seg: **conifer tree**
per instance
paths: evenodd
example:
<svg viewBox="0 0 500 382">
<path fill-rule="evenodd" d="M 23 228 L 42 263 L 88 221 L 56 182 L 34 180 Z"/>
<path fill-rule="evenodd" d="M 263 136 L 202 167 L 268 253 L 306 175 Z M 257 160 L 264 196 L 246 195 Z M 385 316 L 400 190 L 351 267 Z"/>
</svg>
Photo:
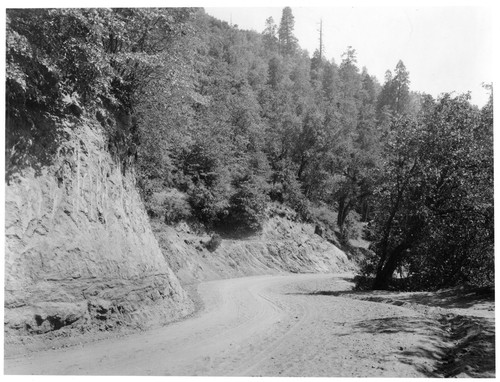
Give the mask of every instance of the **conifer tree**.
<svg viewBox="0 0 500 382">
<path fill-rule="evenodd" d="M 262 33 L 264 46 L 268 52 L 273 52 L 277 51 L 278 46 L 277 27 L 272 17 L 268 17 L 265 22 L 265 28 Z"/>
<path fill-rule="evenodd" d="M 293 35 L 294 25 L 294 17 L 292 11 L 290 7 L 285 7 L 282 12 L 282 16 L 278 32 L 280 48 L 281 55 L 291 55 L 296 51 L 297 47 L 297 38 Z"/>
</svg>

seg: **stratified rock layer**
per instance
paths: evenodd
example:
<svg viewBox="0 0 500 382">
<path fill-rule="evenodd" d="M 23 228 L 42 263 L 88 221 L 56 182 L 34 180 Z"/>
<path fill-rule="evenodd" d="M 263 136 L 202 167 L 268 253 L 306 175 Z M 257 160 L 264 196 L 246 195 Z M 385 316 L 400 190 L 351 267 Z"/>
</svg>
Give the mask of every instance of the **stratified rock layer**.
<svg viewBox="0 0 500 382">
<path fill-rule="evenodd" d="M 28 170 L 6 185 L 5 221 L 6 225 L 5 270 L 5 329 L 8 334 L 38 334 L 64 329 L 111 329 L 122 325 L 144 327 L 171 321 L 192 311 L 193 306 L 165 259 L 151 230 L 148 218 L 134 184 L 133 175 L 123 175 L 105 148 L 105 141 L 99 127 L 88 120 L 86 124 L 65 127 L 70 138 L 62 144 L 53 164 L 44 168 L 41 175 Z"/>
</svg>

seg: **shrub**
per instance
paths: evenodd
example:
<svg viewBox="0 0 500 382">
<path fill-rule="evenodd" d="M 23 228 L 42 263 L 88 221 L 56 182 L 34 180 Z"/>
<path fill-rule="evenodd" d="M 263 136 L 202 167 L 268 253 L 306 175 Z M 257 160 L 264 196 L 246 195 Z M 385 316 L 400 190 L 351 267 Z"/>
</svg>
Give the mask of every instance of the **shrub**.
<svg viewBox="0 0 500 382">
<path fill-rule="evenodd" d="M 279 161 L 276 166 L 277 167 L 272 177 L 273 184 L 269 192 L 271 200 L 286 204 L 294 209 L 302 219 L 307 221 L 311 218 L 309 209 L 310 207 L 310 201 L 303 195 L 302 188 L 300 181 L 296 178 L 296 172 L 292 163 L 288 161 Z"/>
<path fill-rule="evenodd" d="M 373 277 L 375 276 L 379 258 L 376 253 L 370 250 L 363 250 L 360 254 L 359 250 L 358 253 L 357 260 L 359 264 L 359 271 L 361 276 L 368 277 Z"/>
<path fill-rule="evenodd" d="M 218 188 L 212 189 L 207 188 L 203 184 L 199 184 L 190 190 L 189 195 L 189 203 L 192 209 L 193 215 L 206 226 L 210 227 L 216 222 L 219 217 L 226 214 L 229 206 L 229 203 L 227 199 L 227 195 L 222 190 L 220 193 Z"/>
<path fill-rule="evenodd" d="M 221 245 L 222 241 L 221 236 L 217 234 L 213 234 L 208 242 L 204 243 L 205 248 L 211 252 L 213 252 Z"/>
<path fill-rule="evenodd" d="M 253 231 L 257 231 L 262 228 L 262 223 L 266 216 L 266 208 L 268 199 L 263 190 L 262 184 L 256 176 L 248 175 L 235 180 L 234 185 L 236 190 L 229 200 L 230 205 L 227 217 L 224 218 L 223 225 L 230 225 L 237 230 Z"/>
<path fill-rule="evenodd" d="M 344 224 L 340 233 L 341 239 L 344 243 L 344 244 L 348 244 L 350 239 L 357 239 L 362 236 L 363 232 L 364 226 L 360 221 L 360 215 L 352 210 L 346 218 Z"/>
<path fill-rule="evenodd" d="M 303 220 L 310 220 L 310 201 L 306 198 L 302 192 L 300 183 L 296 177 L 288 171 L 287 172 L 285 177 L 283 180 L 283 201 L 295 210 Z"/>
<path fill-rule="evenodd" d="M 146 198 L 145 202 L 145 206 L 149 216 L 157 218 L 163 216 L 164 212 L 164 204 L 168 195 L 167 191 L 162 191 L 160 192 L 153 192 L 150 196 Z"/>
<path fill-rule="evenodd" d="M 373 283 L 374 279 L 375 278 L 366 276 L 356 275 L 354 278 L 354 284 L 355 282 L 354 290 L 358 291 L 362 291 L 371 290 Z"/>
<path fill-rule="evenodd" d="M 172 224 L 189 219 L 191 216 L 191 208 L 187 200 L 185 195 L 181 193 L 174 189 L 173 192 L 170 192 L 164 204 L 165 222 L 167 224 Z"/>
<path fill-rule="evenodd" d="M 319 222 L 329 229 L 333 231 L 336 229 L 336 225 L 337 215 L 333 210 L 323 203 L 322 205 L 317 206 L 313 206 L 309 208 L 311 218 L 315 223 Z"/>
<path fill-rule="evenodd" d="M 191 209 L 186 199 L 186 196 L 175 189 L 165 191 L 155 192 L 147 199 L 145 203 L 148 213 L 151 217 L 164 218 L 166 224 L 172 224 L 188 219 L 191 215 Z"/>
</svg>

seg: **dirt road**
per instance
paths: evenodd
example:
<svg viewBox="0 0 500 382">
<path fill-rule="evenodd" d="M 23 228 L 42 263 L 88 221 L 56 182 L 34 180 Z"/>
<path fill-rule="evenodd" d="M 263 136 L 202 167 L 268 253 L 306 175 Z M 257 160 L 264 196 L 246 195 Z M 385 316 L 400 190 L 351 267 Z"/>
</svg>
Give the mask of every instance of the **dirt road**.
<svg viewBox="0 0 500 382">
<path fill-rule="evenodd" d="M 347 275 L 329 275 L 308 274 L 302 275 L 259 276 L 201 283 L 197 289 L 206 307 L 197 316 L 165 327 L 120 338 L 68 348 L 34 353 L 24 357 L 5 358 L 5 374 L 141 375 L 188 375 L 350 377 L 425 377 L 434 366 L 435 360 L 443 349 L 437 338 L 439 328 L 425 315 L 414 310 L 398 306 L 343 297 L 343 291 L 349 290 L 352 284 Z M 329 295 L 314 293 L 329 290 Z"/>
</svg>

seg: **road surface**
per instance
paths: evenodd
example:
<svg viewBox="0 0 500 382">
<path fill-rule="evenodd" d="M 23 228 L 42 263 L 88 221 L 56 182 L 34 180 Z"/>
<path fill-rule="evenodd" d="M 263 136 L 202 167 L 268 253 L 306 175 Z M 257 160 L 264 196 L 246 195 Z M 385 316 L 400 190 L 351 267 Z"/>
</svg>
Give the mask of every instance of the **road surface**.
<svg viewBox="0 0 500 382">
<path fill-rule="evenodd" d="M 98 375 L 261 376 L 355 377 L 425 377 L 433 367 L 440 350 L 434 326 L 427 317 L 413 310 L 397 306 L 342 297 L 342 291 L 349 291 L 353 285 L 347 275 L 304 274 L 292 275 L 257 276 L 200 283 L 197 290 L 206 307 L 194 317 L 160 328 L 123 337 L 62 349 L 38 352 L 21 357 L 5 358 L 4 374 Z"/>
</svg>

